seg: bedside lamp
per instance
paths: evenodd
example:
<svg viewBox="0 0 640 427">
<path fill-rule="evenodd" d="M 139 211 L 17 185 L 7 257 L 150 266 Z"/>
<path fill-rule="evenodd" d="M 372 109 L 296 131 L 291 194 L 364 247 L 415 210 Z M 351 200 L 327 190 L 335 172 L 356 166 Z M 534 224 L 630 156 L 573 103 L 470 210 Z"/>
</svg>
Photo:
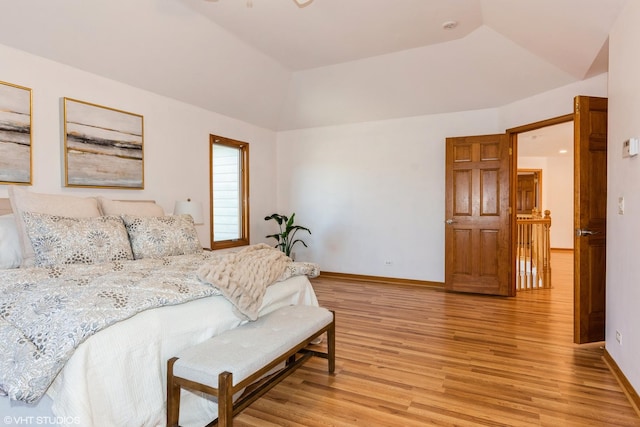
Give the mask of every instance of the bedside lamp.
<svg viewBox="0 0 640 427">
<path fill-rule="evenodd" d="M 202 213 L 202 206 L 200 202 L 193 202 L 190 198 L 185 201 L 176 201 L 174 208 L 174 215 L 184 214 L 188 214 L 192 216 L 195 225 L 200 225 L 204 224 L 204 221 Z"/>
</svg>

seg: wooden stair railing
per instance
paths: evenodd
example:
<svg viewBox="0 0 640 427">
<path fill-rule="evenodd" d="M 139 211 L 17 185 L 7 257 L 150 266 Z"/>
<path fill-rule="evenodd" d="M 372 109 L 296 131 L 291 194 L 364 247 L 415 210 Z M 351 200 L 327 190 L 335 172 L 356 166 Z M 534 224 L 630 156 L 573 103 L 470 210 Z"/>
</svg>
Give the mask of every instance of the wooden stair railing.
<svg viewBox="0 0 640 427">
<path fill-rule="evenodd" d="M 550 235 L 551 219 L 549 210 L 544 211 L 544 218 L 539 211 L 534 209 L 531 215 L 517 215 L 516 268 L 516 291 L 532 290 L 537 289 L 551 288 L 550 245 Z"/>
</svg>

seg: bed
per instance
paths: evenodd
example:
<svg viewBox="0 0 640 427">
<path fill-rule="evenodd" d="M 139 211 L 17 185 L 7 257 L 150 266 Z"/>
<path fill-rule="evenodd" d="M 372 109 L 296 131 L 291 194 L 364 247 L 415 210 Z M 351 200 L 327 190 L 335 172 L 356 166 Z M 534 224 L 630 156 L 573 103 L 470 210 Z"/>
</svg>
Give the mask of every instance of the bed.
<svg viewBox="0 0 640 427">
<path fill-rule="evenodd" d="M 8 216 L 7 199 L 0 199 L 0 330 L 37 331 L 53 341 L 61 336 L 73 337 L 55 348 L 68 356 L 50 355 L 45 345 L 38 358 L 31 347 L 39 344 L 22 340 L 18 347 L 1 343 L 0 389 L 9 396 L 0 397 L 0 411 L 5 425 L 22 424 L 79 426 L 156 426 L 165 424 L 166 361 L 184 348 L 289 304 L 318 305 L 316 296 L 308 279 L 318 274 L 316 265 L 286 261 L 265 245 L 255 245 L 233 253 L 218 254 L 200 249 L 182 251 L 173 244 L 170 255 L 154 253 L 164 242 L 157 237 L 153 244 L 138 245 L 136 251 L 135 232 L 125 226 L 134 259 L 120 259 L 120 251 L 113 261 L 77 258 L 78 264 L 59 263 L 60 259 L 42 255 L 42 247 L 35 247 L 35 265 L 16 268 L 3 246 L 25 237 L 17 225 L 20 218 L 31 222 L 26 236 L 36 243 L 35 235 L 51 232 L 52 217 L 72 221 L 62 214 L 69 214 L 70 203 L 75 214 L 87 212 L 73 204 L 87 201 L 65 199 L 71 196 L 42 197 L 23 189 L 11 190 L 13 216 Z M 152 201 L 139 204 L 98 200 L 99 216 L 115 217 L 113 209 L 119 211 L 124 224 L 144 229 L 140 224 L 168 220 Z M 203 425 L 216 417 L 217 406 L 211 398 L 183 391 L 180 425 Z M 211 277 L 226 277 L 229 268 L 254 272 L 256 276 L 250 276 L 252 293 L 256 282 L 270 282 L 258 300 L 243 301 L 236 285 L 208 283 Z M 262 254 L 261 262 L 267 257 L 285 263 L 264 272 L 243 267 L 252 264 L 250 259 L 241 254 Z M 39 308 L 28 298 L 44 299 L 47 294 L 56 295 L 60 309 Z M 61 323 L 82 325 L 70 332 L 58 330 L 53 326 Z M 146 286 L 161 288 L 162 297 L 148 298 Z M 7 237 L 5 224 L 13 218 L 17 227 L 13 236 Z M 144 307 L 126 308 L 140 291 Z M 45 376 L 40 359 L 60 368 L 53 375 L 48 368 Z M 48 322 L 36 321 L 25 314 L 46 315 Z M 102 325 L 86 333 L 84 325 Z M 77 222 L 89 221 L 95 227 L 95 213 L 91 220 L 78 219 Z M 31 296 L 23 297 L 22 288 L 27 288 Z M 90 251 L 84 257 L 103 256 Z M 69 222 L 63 228 L 75 227 L 76 222 Z M 250 264 L 233 264 L 248 259 Z M 17 256 L 25 258 L 22 247 Z M 30 349 L 24 358 L 25 348 Z"/>
</svg>

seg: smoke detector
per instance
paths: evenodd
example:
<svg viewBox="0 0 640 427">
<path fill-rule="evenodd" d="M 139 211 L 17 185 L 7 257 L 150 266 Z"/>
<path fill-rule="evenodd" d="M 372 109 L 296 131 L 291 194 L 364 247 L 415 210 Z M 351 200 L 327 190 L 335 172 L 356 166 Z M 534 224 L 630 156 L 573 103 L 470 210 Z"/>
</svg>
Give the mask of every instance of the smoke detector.
<svg viewBox="0 0 640 427">
<path fill-rule="evenodd" d="M 458 26 L 458 22 L 457 21 L 449 20 L 450 21 L 446 21 L 442 24 L 442 28 L 445 30 L 451 30 L 457 27 Z"/>
</svg>

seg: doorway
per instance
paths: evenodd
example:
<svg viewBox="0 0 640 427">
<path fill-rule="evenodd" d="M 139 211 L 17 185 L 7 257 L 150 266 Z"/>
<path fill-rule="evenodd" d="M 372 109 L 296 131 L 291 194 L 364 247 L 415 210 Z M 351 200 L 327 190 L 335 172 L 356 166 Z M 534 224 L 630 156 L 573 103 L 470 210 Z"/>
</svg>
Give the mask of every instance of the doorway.
<svg viewBox="0 0 640 427">
<path fill-rule="evenodd" d="M 517 172 L 516 203 L 516 215 L 530 214 L 532 205 L 541 213 L 547 210 L 551 210 L 552 225 L 550 231 L 551 249 L 573 251 L 573 211 L 574 140 L 573 119 L 565 122 L 547 125 L 516 134 L 517 154 L 515 158 Z M 520 192 L 520 202 L 517 200 Z"/>
<path fill-rule="evenodd" d="M 574 211 L 573 207 L 574 183 L 574 115 L 569 115 L 509 130 L 513 151 L 512 172 L 515 185 L 512 199 L 515 203 L 516 217 L 516 232 L 512 234 L 516 265 L 515 278 L 516 292 L 553 288 L 552 251 L 562 250 L 570 253 L 573 259 L 573 223 Z M 528 256 L 535 252 L 528 249 L 528 245 L 539 247 L 542 240 L 542 252 L 545 256 Z M 543 212 L 545 216 L 545 223 L 537 223 Z M 530 205 L 534 205 L 532 214 L 527 211 Z M 537 181 L 543 174 L 546 179 Z M 529 240 L 535 237 L 538 243 Z"/>
<path fill-rule="evenodd" d="M 550 126 L 573 121 L 573 142 L 575 163 L 572 168 L 566 168 L 573 173 L 573 218 L 570 236 L 573 240 L 574 276 L 574 342 L 579 344 L 604 340 L 606 299 L 606 226 L 607 204 L 607 126 L 608 98 L 577 96 L 574 100 L 574 113 L 508 130 L 512 155 L 512 183 L 516 180 L 519 143 L 519 136 L 530 131 L 539 131 Z M 515 192 L 511 193 L 511 206 L 515 204 Z"/>
</svg>

